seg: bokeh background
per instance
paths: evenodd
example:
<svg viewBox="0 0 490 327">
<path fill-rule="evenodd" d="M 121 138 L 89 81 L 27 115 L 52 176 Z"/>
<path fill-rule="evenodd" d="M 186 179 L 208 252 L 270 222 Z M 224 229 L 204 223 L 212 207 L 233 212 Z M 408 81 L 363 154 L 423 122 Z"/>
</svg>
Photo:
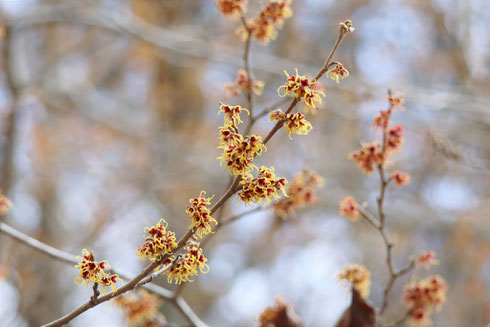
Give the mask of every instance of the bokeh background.
<svg viewBox="0 0 490 327">
<path fill-rule="evenodd" d="M 307 326 L 332 326 L 350 300 L 334 276 L 346 263 L 364 263 L 372 273 L 371 302 L 379 306 L 388 275 L 384 262 L 385 250 L 379 234 L 364 222 L 352 224 L 338 215 L 338 201 L 351 194 L 374 210 L 379 179 L 363 175 L 346 156 L 362 142 L 378 138 L 369 127 L 376 112 L 385 107 L 387 88 L 406 96 L 405 111 L 395 113 L 394 121 L 405 124 L 407 132 L 403 152 L 392 160 L 391 169 L 402 169 L 413 176 L 409 187 L 388 190 L 386 205 L 387 218 L 395 243 L 395 264 L 400 267 L 413 255 L 425 250 L 435 250 L 441 263 L 429 272 L 416 270 L 417 277 L 440 273 L 449 283 L 448 299 L 441 313 L 434 316 L 434 326 L 486 326 L 490 321 L 490 141 L 490 3 L 486 0 L 370 0 L 354 1 L 296 0 L 291 4 L 295 15 L 286 21 L 277 39 L 266 46 L 252 43 L 251 62 L 255 77 L 266 82 L 264 94 L 256 101 L 259 109 L 278 100 L 276 89 L 284 80 L 284 70 L 316 75 L 337 36 L 338 22 L 351 19 L 357 31 L 347 36 L 333 59 L 341 61 L 352 74 L 339 84 L 325 78 L 326 97 L 319 113 L 308 117 L 315 129 L 307 136 L 295 136 L 292 142 L 282 130 L 268 143 L 268 151 L 256 160 L 259 164 L 274 165 L 277 174 L 290 179 L 305 167 L 316 171 L 326 179 L 325 187 L 319 192 L 317 205 L 284 222 L 265 209 L 219 231 L 205 247 L 211 271 L 183 289 L 183 296 L 204 321 L 213 326 L 252 326 L 258 314 L 279 294 L 292 303 Z M 219 17 L 213 1 L 183 0 L 1 0 L 0 4 L 2 29 L 0 91 L 1 189 L 15 204 L 5 221 L 19 230 L 74 255 L 86 247 L 115 266 L 137 273 L 145 264 L 133 254 L 142 241 L 142 229 L 164 217 L 178 236 L 185 232 L 189 223 L 185 210 L 188 199 L 203 190 L 220 197 L 228 181 L 227 171 L 219 166 L 217 142 L 219 102 L 246 105 L 245 97 L 227 99 L 222 88 L 242 66 L 243 44 L 233 31 L 240 23 Z M 0 326 L 38 326 L 74 309 L 89 297 L 91 290 L 74 285 L 75 270 L 0 234 L 0 263 L 4 275 L 0 283 Z M 121 311 L 108 302 L 72 321 L 71 326 L 125 326 Z M 387 316 L 396 320 L 405 311 L 400 296 L 407 277 L 396 282 Z M 171 305 L 163 303 L 161 310 L 170 322 L 186 323 Z M 254 127 L 254 132 L 264 135 L 273 125 L 265 118 Z M 233 199 L 226 209 L 224 216 L 247 210 Z M 249 16 L 253 16 L 264 2 L 250 0 Z M 156 283 L 171 288 L 163 278 Z"/>
</svg>

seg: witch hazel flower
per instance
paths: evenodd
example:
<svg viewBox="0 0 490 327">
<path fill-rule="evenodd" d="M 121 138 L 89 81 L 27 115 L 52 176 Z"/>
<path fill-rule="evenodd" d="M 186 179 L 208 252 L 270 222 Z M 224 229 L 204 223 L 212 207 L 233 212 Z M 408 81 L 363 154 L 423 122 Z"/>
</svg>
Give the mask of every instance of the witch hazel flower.
<svg viewBox="0 0 490 327">
<path fill-rule="evenodd" d="M 329 70 L 327 74 L 329 75 L 331 79 L 336 81 L 337 84 L 339 84 L 339 79 L 343 79 L 349 76 L 349 73 L 341 63 L 336 62 L 335 65 L 335 67 L 331 70 Z"/>
<path fill-rule="evenodd" d="M 186 212 L 187 212 L 192 221 L 189 229 L 195 230 L 197 235 L 201 238 L 205 235 L 212 232 L 211 223 L 217 225 L 218 223 L 211 215 L 210 209 L 207 206 L 211 204 L 210 201 L 213 197 L 205 198 L 206 191 L 201 191 L 199 197 L 191 198 L 189 201 L 190 205 L 186 207 Z"/>
<path fill-rule="evenodd" d="M 399 124 L 395 126 L 388 129 L 386 136 L 386 147 L 387 151 L 396 151 L 401 149 L 401 147 L 403 140 L 404 133 L 404 129 L 403 125 Z"/>
<path fill-rule="evenodd" d="M 292 16 L 293 13 L 290 7 L 291 0 L 272 0 L 267 3 L 266 8 L 262 11 L 261 16 L 265 17 L 267 20 L 272 21 L 273 24 L 279 28 L 282 27 L 284 20 Z"/>
<path fill-rule="evenodd" d="M 358 221 L 361 215 L 358 204 L 352 196 L 346 196 L 339 204 L 339 214 L 347 218 L 352 222 L 354 222 Z"/>
<path fill-rule="evenodd" d="M 409 318 L 412 326 L 425 326 L 431 324 L 430 316 L 434 311 L 438 311 L 446 300 L 447 284 L 441 276 L 435 275 L 418 281 L 414 281 L 405 287 L 403 298 L 407 305 L 409 310 Z"/>
<path fill-rule="evenodd" d="M 149 258 L 151 262 L 156 262 L 161 260 L 163 256 L 167 254 L 171 254 L 177 246 L 175 233 L 171 231 L 167 231 L 168 224 L 164 219 L 160 219 L 160 220 L 156 225 L 149 227 L 145 227 L 143 231 L 145 240 L 144 244 L 137 250 L 137 256 L 144 260 L 147 258 Z"/>
<path fill-rule="evenodd" d="M 284 126 L 289 132 L 289 138 L 292 139 L 291 135 L 292 133 L 300 135 L 307 135 L 313 128 L 310 122 L 306 120 L 304 115 L 301 113 L 284 114 L 280 109 L 272 112 L 271 111 L 270 118 L 271 121 L 280 121 L 284 120 Z"/>
<path fill-rule="evenodd" d="M 240 17 L 242 10 L 243 12 L 246 8 L 246 1 L 244 0 L 216 0 L 215 4 L 219 11 L 221 15 L 222 15 L 228 18 L 233 17 Z"/>
<path fill-rule="evenodd" d="M 227 83 L 223 86 L 228 96 L 232 95 L 234 96 L 238 96 L 244 92 L 252 92 L 257 95 L 261 95 L 264 87 L 264 82 L 257 80 L 252 81 L 245 70 L 242 69 L 238 71 L 236 80 L 232 84 L 231 82 Z"/>
<path fill-rule="evenodd" d="M 0 193 L 0 216 L 2 216 L 6 215 L 13 206 L 12 202 L 4 195 Z"/>
<path fill-rule="evenodd" d="M 291 1 L 287 0 L 271 0 L 268 1 L 264 10 L 260 12 L 258 16 L 254 19 L 249 19 L 246 23 L 247 27 L 243 26 L 237 29 L 237 33 L 244 41 L 250 35 L 262 44 L 265 45 L 277 37 L 278 33 L 277 29 L 281 28 L 285 19 L 292 16 L 292 11 L 289 5 Z"/>
<path fill-rule="evenodd" d="M 356 151 L 351 152 L 348 157 L 349 159 L 353 159 L 361 170 L 365 173 L 370 174 L 374 172 L 374 167 L 377 165 L 383 165 L 385 160 L 384 159 L 383 152 L 380 146 L 376 141 L 372 143 L 363 144 L 361 148 Z"/>
<path fill-rule="evenodd" d="M 435 257 L 435 252 L 433 251 L 425 251 L 420 254 L 416 257 L 414 261 L 416 266 L 421 266 L 425 269 L 427 270 L 430 266 L 439 264 L 439 262 Z"/>
<path fill-rule="evenodd" d="M 390 179 L 394 181 L 395 185 L 399 187 L 407 185 L 410 183 L 410 175 L 406 173 L 399 171 L 395 171 L 395 172 L 391 174 Z"/>
<path fill-rule="evenodd" d="M 324 181 L 322 177 L 313 171 L 307 170 L 303 170 L 301 173 L 294 177 L 294 178 L 287 188 L 286 192 L 288 196 L 273 204 L 271 208 L 276 214 L 282 218 L 285 218 L 289 215 L 293 216 L 295 212 L 294 208 L 303 208 L 317 203 L 316 190 L 324 185 Z"/>
<path fill-rule="evenodd" d="M 370 287 L 371 283 L 370 277 L 370 273 L 365 266 L 359 265 L 352 265 L 348 266 L 344 266 L 341 272 L 337 276 L 340 282 L 346 282 L 356 289 L 363 298 L 367 298 L 369 294 Z"/>
<path fill-rule="evenodd" d="M 234 124 L 234 126 L 237 126 L 238 124 L 243 122 L 240 117 L 240 112 L 244 111 L 250 114 L 249 110 L 241 107 L 242 106 L 236 105 L 234 106 L 225 104 L 221 104 L 220 107 L 220 111 L 217 113 L 223 112 L 225 116 L 225 125 L 228 121 L 232 121 Z"/>
<path fill-rule="evenodd" d="M 284 123 L 285 128 L 289 131 L 289 136 L 288 134 L 289 139 L 292 139 L 291 135 L 292 133 L 300 135 L 307 135 L 313 128 L 311 124 L 306 120 L 304 115 L 300 112 L 296 113 L 288 114 Z"/>
<path fill-rule="evenodd" d="M 143 289 L 137 295 L 133 292 L 119 296 L 114 299 L 114 304 L 120 308 L 123 312 L 127 323 L 130 326 L 159 326 L 155 320 L 164 318 L 158 314 L 158 310 L 160 303 L 158 296 L 155 294 L 151 294 Z M 155 325 L 150 324 L 155 322 Z"/>
<path fill-rule="evenodd" d="M 220 145 L 225 145 L 229 143 L 237 144 L 243 141 L 243 137 L 238 131 L 238 130 L 233 121 L 229 120 L 231 121 L 226 122 L 225 125 L 220 127 L 219 135 Z"/>
<path fill-rule="evenodd" d="M 94 254 L 83 248 L 82 253 L 83 257 L 77 255 L 77 259 L 81 259 L 83 261 L 74 266 L 79 269 L 79 275 L 75 279 L 75 283 L 81 287 L 84 283 L 88 287 L 91 282 L 99 284 L 102 286 L 102 290 L 105 295 L 105 287 L 110 287 L 114 294 L 117 290 L 116 285 L 117 280 L 121 280 L 117 274 L 108 274 L 103 270 L 110 269 L 110 266 L 106 260 L 104 261 L 96 262 L 95 259 Z"/>
<path fill-rule="evenodd" d="M 222 161 L 220 163 L 225 165 L 232 175 L 244 175 L 257 167 L 251 163 L 257 155 L 261 155 L 263 151 L 268 150 L 263 143 L 261 136 L 257 135 L 252 135 L 245 137 L 241 136 L 237 140 L 226 145 L 221 145 L 217 148 L 223 149 L 222 156 L 216 158 Z"/>
<path fill-rule="evenodd" d="M 314 108 L 321 103 L 321 96 L 325 97 L 325 95 L 322 91 L 313 89 L 311 87 L 311 83 L 306 76 L 300 76 L 297 69 L 295 69 L 295 74 L 290 76 L 285 70 L 284 72 L 287 77 L 287 82 L 283 85 L 279 87 L 277 91 L 279 96 L 283 97 L 287 95 L 294 94 L 297 100 L 300 101 L 304 99 L 306 105 Z"/>
<path fill-rule="evenodd" d="M 197 242 L 191 239 L 187 243 L 185 247 L 187 252 L 183 255 L 178 256 L 175 260 L 171 259 L 167 261 L 167 264 L 172 264 L 171 268 L 163 273 L 167 275 L 167 279 L 168 283 L 176 282 L 174 283 L 179 284 L 183 282 L 191 282 L 193 281 L 192 277 L 197 276 L 200 272 L 205 274 L 205 273 L 209 272 L 209 266 L 205 263 L 209 260 L 202 254 L 202 250 Z"/>
<path fill-rule="evenodd" d="M 269 167 L 262 166 L 259 170 L 258 176 L 254 178 L 251 174 L 244 176 L 240 182 L 242 188 L 237 194 L 239 199 L 246 205 L 250 203 L 255 203 L 264 205 L 270 203 L 272 198 L 279 199 L 279 192 L 282 192 L 286 196 L 285 186 L 288 181 L 284 178 L 276 178 L 273 167 L 267 168 Z"/>
</svg>

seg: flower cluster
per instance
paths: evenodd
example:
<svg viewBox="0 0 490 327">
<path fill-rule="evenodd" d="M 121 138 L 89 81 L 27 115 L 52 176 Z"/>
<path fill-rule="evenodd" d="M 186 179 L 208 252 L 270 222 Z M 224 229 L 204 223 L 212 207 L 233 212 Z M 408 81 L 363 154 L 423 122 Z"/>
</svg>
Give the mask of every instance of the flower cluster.
<svg viewBox="0 0 490 327">
<path fill-rule="evenodd" d="M 11 201 L 4 195 L 0 193 L 0 216 L 3 216 L 7 214 L 12 207 L 13 205 Z"/>
<path fill-rule="evenodd" d="M 395 172 L 391 174 L 390 179 L 394 181 L 395 185 L 399 187 L 401 186 L 408 185 L 410 182 L 410 175 L 406 173 L 398 171 L 395 171 Z"/>
<path fill-rule="evenodd" d="M 425 279 L 413 282 L 405 287 L 403 299 L 407 304 L 409 311 L 412 324 L 418 326 L 426 325 L 430 323 L 430 314 L 435 310 L 439 310 L 441 306 L 445 301 L 446 297 L 447 285 L 441 276 L 437 275 Z"/>
<path fill-rule="evenodd" d="M 190 205 L 186 207 L 186 212 L 187 212 L 192 221 L 191 225 L 188 229 L 196 230 L 197 235 L 201 238 L 202 236 L 212 232 L 211 223 L 217 224 L 217 221 L 211 216 L 211 212 L 207 206 L 211 204 L 210 201 L 213 198 L 206 198 L 203 196 L 207 193 L 203 190 L 198 197 L 192 198 L 189 201 Z"/>
<path fill-rule="evenodd" d="M 285 218 L 289 215 L 294 215 L 294 208 L 302 208 L 316 203 L 317 199 L 315 192 L 318 188 L 322 187 L 324 183 L 323 178 L 314 172 L 308 170 L 304 170 L 294 178 L 289 185 L 286 191 L 288 195 L 288 197 L 282 199 L 271 206 L 272 210 L 278 215 L 283 218 Z"/>
<path fill-rule="evenodd" d="M 404 130 L 403 125 L 399 124 L 395 126 L 390 128 L 389 128 L 386 134 L 386 144 L 385 146 L 387 151 L 396 151 L 400 149 L 403 141 Z"/>
<path fill-rule="evenodd" d="M 258 327 L 269 327 L 273 326 L 292 327 L 299 327 L 303 325 L 301 318 L 294 312 L 292 304 L 288 303 L 281 296 L 277 296 L 275 300 L 276 303 L 274 307 L 268 307 L 260 314 L 259 319 Z"/>
<path fill-rule="evenodd" d="M 330 74 L 331 79 L 335 80 L 337 83 L 338 84 L 339 83 L 339 79 L 341 79 L 345 78 L 349 76 L 349 73 L 341 63 L 336 63 L 334 68 L 333 69 L 328 71 L 329 76 Z"/>
<path fill-rule="evenodd" d="M 236 17 L 241 15 L 241 12 L 245 10 L 246 4 L 245 0 L 216 0 L 215 4 L 221 14 L 226 17 L 231 17 L 235 16 Z"/>
<path fill-rule="evenodd" d="M 323 92 L 317 89 L 312 88 L 310 82 L 306 76 L 300 76 L 297 69 L 295 69 L 295 74 L 290 76 L 285 70 L 284 72 L 287 77 L 287 82 L 283 85 L 278 88 L 278 92 L 279 96 L 283 97 L 290 94 L 294 94 L 297 100 L 300 101 L 304 99 L 306 105 L 315 108 L 317 104 L 321 104 L 321 96 L 326 96 Z M 281 91 L 284 89 L 284 92 Z"/>
<path fill-rule="evenodd" d="M 172 264 L 171 268 L 163 273 L 167 275 L 167 280 L 169 284 L 175 281 L 176 284 L 180 284 L 183 282 L 193 282 L 192 277 L 198 275 L 198 270 L 202 273 L 206 273 L 209 271 L 209 267 L 206 263 L 208 259 L 202 254 L 202 250 L 197 242 L 191 240 L 186 243 L 185 248 L 187 252 L 183 255 L 179 256 L 175 260 L 172 258 L 163 264 Z"/>
<path fill-rule="evenodd" d="M 424 267 L 424 269 L 428 269 L 430 266 L 439 264 L 439 262 L 435 257 L 435 252 L 433 251 L 425 251 L 417 256 L 414 261 L 415 265 L 419 265 Z"/>
<path fill-rule="evenodd" d="M 105 295 L 105 287 L 110 287 L 114 294 L 117 290 L 115 284 L 117 280 L 121 280 L 117 274 L 110 275 L 105 272 L 104 269 L 110 269 L 110 266 L 107 261 L 96 262 L 93 253 L 83 248 L 82 253 L 83 257 L 77 255 L 77 259 L 81 259 L 83 261 L 75 266 L 75 268 L 79 268 L 80 271 L 78 276 L 75 279 L 75 283 L 80 286 L 85 283 L 88 288 L 90 282 L 96 283 L 102 285 L 102 290 Z"/>
<path fill-rule="evenodd" d="M 383 151 L 378 143 L 374 142 L 372 143 L 363 144 L 361 148 L 356 151 L 352 151 L 349 155 L 349 159 L 353 159 L 361 170 L 365 173 L 371 174 L 374 170 L 375 165 L 383 165 L 384 161 Z"/>
<path fill-rule="evenodd" d="M 403 142 L 404 130 L 403 126 L 400 124 L 390 127 L 390 118 L 395 108 L 401 108 L 403 101 L 402 97 L 389 95 L 388 97 L 389 103 L 389 108 L 386 110 L 381 110 L 379 114 L 374 119 L 372 126 L 375 128 L 380 128 L 383 133 L 384 144 L 381 145 L 376 142 L 365 144 L 359 149 L 350 153 L 349 158 L 354 160 L 362 171 L 368 173 L 372 173 L 374 170 L 374 166 L 382 167 L 387 163 L 390 156 L 397 151 L 400 150 Z M 395 180 L 397 186 L 405 185 L 409 182 L 408 175 L 404 174 L 405 175 L 396 175 L 402 179 L 399 181 Z"/>
<path fill-rule="evenodd" d="M 238 124 L 242 122 L 240 115 L 241 111 L 249 111 L 239 106 L 233 106 L 222 104 L 220 112 L 224 112 L 224 126 L 220 127 L 220 145 L 218 148 L 223 150 L 222 155 L 216 159 L 221 160 L 221 164 L 225 164 L 226 168 L 229 169 L 232 175 L 241 175 L 246 174 L 257 167 L 251 163 L 257 155 L 261 155 L 266 148 L 262 141 L 261 136 L 253 135 L 245 137 L 238 132 Z"/>
<path fill-rule="evenodd" d="M 257 167 L 251 163 L 257 155 L 261 155 L 266 148 L 262 141 L 261 136 L 253 135 L 246 137 L 239 135 L 237 139 L 225 145 L 221 145 L 217 148 L 223 149 L 222 157 L 218 157 L 222 164 L 224 163 L 227 169 L 229 169 L 232 175 L 243 175 L 248 173 Z M 222 137 L 220 141 L 224 141 Z"/>
<path fill-rule="evenodd" d="M 240 27 L 236 32 L 245 40 L 249 34 L 263 44 L 266 44 L 272 40 L 275 39 L 278 33 L 276 29 L 280 29 L 282 26 L 285 19 L 292 16 L 292 11 L 290 7 L 290 0 L 269 0 L 266 5 L 265 9 L 259 13 L 258 17 L 254 19 L 249 19 L 246 24 L 247 26 Z"/>
<path fill-rule="evenodd" d="M 245 70 L 239 70 L 235 82 L 231 83 L 231 82 L 227 83 L 223 86 L 228 96 L 239 96 L 243 92 L 252 92 L 257 95 L 261 95 L 264 87 L 264 82 L 256 80 L 252 81 Z"/>
<path fill-rule="evenodd" d="M 355 222 L 359 219 L 361 215 L 359 210 L 359 206 L 355 200 L 352 196 L 348 196 L 341 201 L 340 200 L 339 207 L 339 214 L 348 218 L 351 222 Z"/>
<path fill-rule="evenodd" d="M 122 309 L 126 320 L 129 326 L 160 326 L 166 321 L 164 316 L 158 313 L 158 307 L 161 305 L 157 295 L 148 293 L 147 291 L 141 290 L 137 296 L 134 292 L 117 297 L 113 300 L 115 305 Z"/>
<path fill-rule="evenodd" d="M 285 128 L 289 131 L 289 138 L 292 139 L 291 134 L 294 133 L 300 135 L 307 135 L 312 128 L 313 128 L 310 122 L 306 120 L 304 115 L 301 113 L 291 113 L 286 115 L 283 111 L 279 109 L 270 113 L 270 121 L 283 121 L 284 119 L 284 124 Z"/>
<path fill-rule="evenodd" d="M 269 168 L 262 166 L 259 170 L 258 176 L 254 178 L 250 174 L 243 177 L 239 184 L 243 186 L 238 195 L 239 200 L 243 201 L 246 205 L 250 203 L 262 203 L 260 204 L 270 203 L 272 197 L 278 199 L 279 197 L 278 192 L 281 191 L 286 197 L 285 186 L 287 182 L 285 178 L 276 178 L 275 176 L 273 167 Z"/>
<path fill-rule="evenodd" d="M 167 254 L 171 254 L 177 246 L 175 233 L 171 231 L 167 231 L 168 223 L 162 218 L 155 226 L 145 227 L 143 231 L 145 240 L 144 244 L 137 250 L 137 256 L 144 260 L 144 259 L 149 258 L 153 262 L 159 261 L 163 255 Z"/>
<path fill-rule="evenodd" d="M 350 284 L 356 289 L 363 298 L 367 298 L 369 294 L 370 284 L 371 284 L 369 271 L 363 266 L 359 265 L 353 265 L 349 266 L 345 266 L 341 272 L 337 276 L 341 282 L 344 280 Z"/>
</svg>

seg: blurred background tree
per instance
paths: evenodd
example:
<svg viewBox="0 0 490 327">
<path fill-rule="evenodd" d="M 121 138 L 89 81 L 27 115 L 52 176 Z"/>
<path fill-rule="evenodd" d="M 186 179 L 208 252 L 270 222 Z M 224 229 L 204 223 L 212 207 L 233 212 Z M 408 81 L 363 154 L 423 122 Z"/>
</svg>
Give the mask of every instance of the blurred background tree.
<svg viewBox="0 0 490 327">
<path fill-rule="evenodd" d="M 296 217 L 284 221 L 263 210 L 221 230 L 205 247 L 211 271 L 183 290 L 183 295 L 199 316 L 212 326 L 249 326 L 278 293 L 291 302 L 307 326 L 332 326 L 350 301 L 334 276 L 346 263 L 361 262 L 369 268 L 373 280 L 371 300 L 379 304 L 387 275 L 380 236 L 367 225 L 352 225 L 338 214 L 338 202 L 348 193 L 374 207 L 378 179 L 363 176 L 346 155 L 369 135 L 372 118 L 383 106 L 387 87 L 404 94 L 406 112 L 396 117 L 407 127 L 405 150 L 391 165 L 401 167 L 413 177 L 408 188 L 388 191 L 386 209 L 398 259 L 427 250 L 436 250 L 441 264 L 432 270 L 444 276 L 449 286 L 448 300 L 441 314 L 434 316 L 434 326 L 483 326 L 490 323 L 490 231 L 489 216 L 490 46 L 490 7 L 486 0 L 401 0 L 341 1 L 307 0 L 292 2 L 294 16 L 286 22 L 277 39 L 266 47 L 252 42 L 251 61 L 255 76 L 266 83 L 264 95 L 257 100 L 259 108 L 277 101 L 276 88 L 283 83 L 283 71 L 317 72 L 337 35 L 338 23 L 348 18 L 354 22 L 357 31 L 346 39 L 336 54 L 352 75 L 340 84 L 324 79 L 326 98 L 319 113 L 309 117 L 315 129 L 308 135 L 286 143 L 284 131 L 268 144 L 268 150 L 257 162 L 273 162 L 277 172 L 290 179 L 304 168 L 311 168 L 328 180 L 314 209 L 298 211 Z M 243 44 L 233 31 L 239 24 L 221 19 L 212 1 L 116 0 L 4 0 L 0 1 L 2 32 L 0 187 L 15 205 L 5 222 L 47 243 L 74 254 L 88 247 L 118 267 L 137 273 L 143 266 L 134 254 L 141 241 L 141 230 L 164 216 L 179 236 L 189 227 L 185 211 L 188 199 L 204 189 L 219 196 L 228 182 L 227 172 L 217 162 L 218 103 L 226 100 L 222 85 L 234 79 L 242 64 Z M 87 299 L 88 289 L 74 287 L 75 268 L 56 262 L 0 234 L 0 326 L 37 326 L 59 317 Z M 121 310 L 106 303 L 73 320 L 72 326 L 124 326 Z M 399 302 L 405 278 L 396 283 L 387 317 L 400 317 L 404 308 Z M 175 309 L 164 303 L 160 310 L 170 321 L 185 322 Z M 254 127 L 262 136 L 272 125 L 265 118 Z M 228 205 L 224 214 L 243 211 L 241 206 Z M 250 13 L 259 10 L 261 1 L 249 1 Z M 245 106 L 246 98 L 229 100 Z"/>
</svg>

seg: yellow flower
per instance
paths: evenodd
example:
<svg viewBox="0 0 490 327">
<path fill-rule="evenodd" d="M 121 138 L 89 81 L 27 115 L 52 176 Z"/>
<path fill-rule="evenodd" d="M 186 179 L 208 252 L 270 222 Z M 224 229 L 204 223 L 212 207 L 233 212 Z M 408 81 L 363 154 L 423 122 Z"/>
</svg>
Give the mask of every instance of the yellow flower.
<svg viewBox="0 0 490 327">
<path fill-rule="evenodd" d="M 337 63 L 335 67 L 326 74 L 329 74 L 331 78 L 337 82 L 338 85 L 339 81 L 339 77 L 341 79 L 345 78 L 349 76 L 349 73 L 341 63 Z"/>
<path fill-rule="evenodd" d="M 244 122 L 240 119 L 240 115 L 241 111 L 245 111 L 249 114 L 250 114 L 249 110 L 241 107 L 240 105 L 233 106 L 225 104 L 221 104 L 220 108 L 221 110 L 217 113 L 223 112 L 225 116 L 225 125 L 228 121 L 232 121 L 234 124 L 234 126 L 239 125 L 237 124 Z"/>
<path fill-rule="evenodd" d="M 190 205 L 186 207 L 186 211 L 191 219 L 192 222 L 189 228 L 193 230 L 196 229 L 196 233 L 201 239 L 202 236 L 212 232 L 211 223 L 218 224 L 218 222 L 211 216 L 210 211 L 207 206 L 211 204 L 210 201 L 213 198 L 206 198 L 203 196 L 207 193 L 203 190 L 198 197 L 189 199 Z"/>
<path fill-rule="evenodd" d="M 229 169 L 232 175 L 242 175 L 247 173 L 257 167 L 251 163 L 257 155 L 261 155 L 263 151 L 268 149 L 263 143 L 261 137 L 257 135 L 253 135 L 244 138 L 241 135 L 230 143 L 226 145 L 221 145 L 217 148 L 223 149 L 222 156 L 216 159 L 222 160 L 220 164 L 224 163 L 227 169 Z"/>
<path fill-rule="evenodd" d="M 352 265 L 350 266 L 344 266 L 343 270 L 337 275 L 337 276 L 341 282 L 344 280 L 350 284 L 358 291 L 363 298 L 367 298 L 369 294 L 370 284 L 371 284 L 369 271 L 364 266 L 360 265 Z"/>
<path fill-rule="evenodd" d="M 209 272 L 209 267 L 206 263 L 207 259 L 202 253 L 202 249 L 198 247 L 198 243 L 191 241 L 189 241 L 186 246 L 187 251 L 183 256 L 179 256 L 173 264 L 171 268 L 163 273 L 167 275 L 167 279 L 168 283 L 172 283 L 174 280 L 176 284 L 180 284 L 183 282 L 193 282 L 192 277 L 198 275 L 199 271 L 202 273 L 206 273 Z"/>
<path fill-rule="evenodd" d="M 244 176 L 241 181 L 242 188 L 238 195 L 239 200 L 243 201 L 246 205 L 250 203 L 259 203 L 263 204 L 270 203 L 272 198 L 279 198 L 278 192 L 281 191 L 286 197 L 285 186 L 288 181 L 284 178 L 276 178 L 275 176 L 273 167 L 269 168 L 263 166 L 259 169 L 259 173 L 255 179 L 250 175 Z"/>
<path fill-rule="evenodd" d="M 143 231 L 145 240 L 144 244 L 137 250 L 137 256 L 144 260 L 144 259 L 149 258 L 151 262 L 155 262 L 161 259 L 163 255 L 167 254 L 171 254 L 177 246 L 175 233 L 166 230 L 168 223 L 162 218 L 155 226 L 145 227 Z"/>
<path fill-rule="evenodd" d="M 114 294 L 117 290 L 114 284 L 116 283 L 118 279 L 121 280 L 117 274 L 112 275 L 108 275 L 103 269 L 110 269 L 110 266 L 107 261 L 96 262 L 93 253 L 83 248 L 82 253 L 83 257 L 77 255 L 77 259 L 81 259 L 83 261 L 74 266 L 79 269 L 79 275 L 75 279 L 75 283 L 80 286 L 84 284 L 89 287 L 90 282 L 101 284 L 103 293 L 105 293 L 105 287 L 110 286 Z"/>
<path fill-rule="evenodd" d="M 301 113 L 296 113 L 292 114 L 288 114 L 285 121 L 284 125 L 287 130 L 289 130 L 289 138 L 292 139 L 291 134 L 294 133 L 300 135 L 307 135 L 311 130 L 313 128 L 311 124 L 306 120 L 304 115 Z"/>
<path fill-rule="evenodd" d="M 243 0 L 216 0 L 215 4 L 219 11 L 221 15 L 225 16 L 226 17 L 240 16 L 241 12 L 245 10 L 246 6 L 246 2 Z"/>
<path fill-rule="evenodd" d="M 356 222 L 360 217 L 361 215 L 358 209 L 360 207 L 352 196 L 348 196 L 342 200 L 339 204 L 339 212 L 341 216 L 345 216 L 347 218 L 352 222 Z"/>
<path fill-rule="evenodd" d="M 287 77 L 287 82 L 283 85 L 279 87 L 277 91 L 279 96 L 283 97 L 290 94 L 294 93 L 297 100 L 300 101 L 304 99 L 306 105 L 316 109 L 316 104 L 321 104 L 321 96 L 326 96 L 323 92 L 319 90 L 311 89 L 312 85 L 306 76 L 300 76 L 297 69 L 295 69 L 295 75 L 289 75 L 286 70 L 284 72 Z M 284 92 L 281 90 L 284 89 Z"/>
</svg>

